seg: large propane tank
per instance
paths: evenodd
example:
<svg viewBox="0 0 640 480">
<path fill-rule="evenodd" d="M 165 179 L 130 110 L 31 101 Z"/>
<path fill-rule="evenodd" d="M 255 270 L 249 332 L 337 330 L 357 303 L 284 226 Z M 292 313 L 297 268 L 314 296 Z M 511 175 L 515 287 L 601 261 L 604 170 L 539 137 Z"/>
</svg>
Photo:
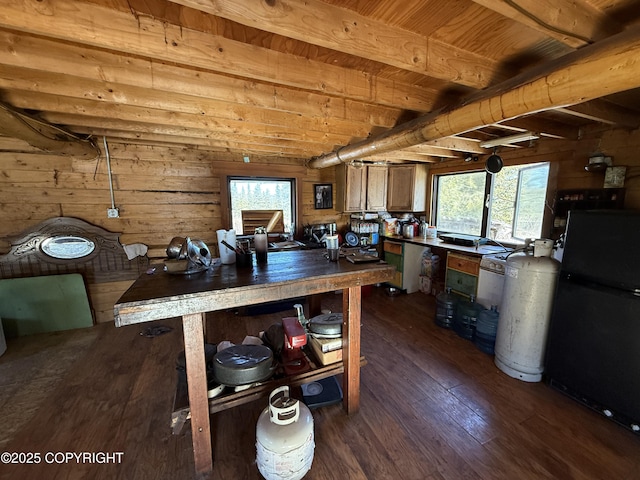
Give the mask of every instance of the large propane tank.
<svg viewBox="0 0 640 480">
<path fill-rule="evenodd" d="M 503 293 L 503 304 L 496 335 L 494 362 L 498 368 L 511 377 L 528 382 L 538 382 L 542 378 L 544 354 L 556 283 L 560 264 L 550 257 L 553 244 L 553 240 L 541 239 L 535 241 L 533 254 L 529 251 L 513 254 L 508 257 L 505 272 L 505 281 Z"/>
<path fill-rule="evenodd" d="M 269 404 L 263 411 L 258 419 L 256 431 L 257 466 L 263 477 L 267 480 L 300 480 L 310 470 L 313 459 L 315 444 L 313 418 L 308 407 L 297 400 L 289 397 L 289 386 L 283 386 L 272 391 L 269 397 Z"/>
</svg>

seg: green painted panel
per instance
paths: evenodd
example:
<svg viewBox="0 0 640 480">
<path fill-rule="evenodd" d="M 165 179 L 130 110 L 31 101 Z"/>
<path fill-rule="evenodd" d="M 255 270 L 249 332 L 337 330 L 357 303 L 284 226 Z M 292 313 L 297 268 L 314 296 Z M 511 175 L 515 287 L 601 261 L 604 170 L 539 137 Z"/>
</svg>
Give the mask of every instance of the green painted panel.
<svg viewBox="0 0 640 480">
<path fill-rule="evenodd" d="M 451 269 L 446 269 L 446 286 L 451 288 L 453 292 L 464 295 L 465 296 L 476 295 L 477 285 L 477 276 Z"/>
<path fill-rule="evenodd" d="M 88 327 L 94 324 L 82 275 L 78 274 L 55 275 L 0 280 L 0 316 L 5 334 L 9 338 L 40 333 Z"/>
<path fill-rule="evenodd" d="M 393 253 L 388 252 L 384 252 L 384 260 L 390 265 L 395 266 L 398 271 L 401 272 L 403 271 L 403 259 L 402 255 L 398 255 Z"/>
</svg>

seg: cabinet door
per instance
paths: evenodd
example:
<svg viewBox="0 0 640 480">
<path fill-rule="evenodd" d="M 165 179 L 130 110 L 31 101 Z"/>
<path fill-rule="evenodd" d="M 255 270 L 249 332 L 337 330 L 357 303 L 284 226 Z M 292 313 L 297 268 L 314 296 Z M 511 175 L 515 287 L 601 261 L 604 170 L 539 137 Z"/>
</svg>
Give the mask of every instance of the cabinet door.
<svg viewBox="0 0 640 480">
<path fill-rule="evenodd" d="M 414 166 L 395 166 L 388 169 L 388 193 L 387 206 L 389 211 L 408 211 L 412 210 L 413 198 L 414 170 Z"/>
<path fill-rule="evenodd" d="M 425 211 L 426 205 L 426 192 L 427 170 L 426 166 L 422 164 L 416 164 L 412 165 L 390 166 L 388 172 L 388 186 L 387 209 L 390 211 L 398 211 L 421 212 Z"/>
<path fill-rule="evenodd" d="M 364 211 L 366 207 L 366 188 L 367 168 L 357 168 L 344 164 L 337 166 L 336 175 L 336 179 L 337 189 L 336 196 L 338 208 L 345 212 L 351 212 Z"/>
<path fill-rule="evenodd" d="M 454 292 L 465 296 L 476 295 L 479 270 L 480 257 L 472 257 L 451 252 L 449 252 L 447 256 L 446 281 L 446 287 L 450 287 Z"/>
<path fill-rule="evenodd" d="M 403 243 L 385 241 L 383 243 L 384 259 L 388 264 L 396 267 L 396 272 L 393 279 L 387 282 L 392 285 L 401 289 L 403 288 Z"/>
<path fill-rule="evenodd" d="M 454 293 L 457 293 L 468 297 L 472 295 L 476 296 L 477 288 L 477 276 L 469 274 L 448 268 L 446 271 L 446 287 L 451 288 Z"/>
<path fill-rule="evenodd" d="M 386 210 L 387 190 L 387 181 L 388 169 L 384 166 L 369 166 L 367 169 L 367 184 L 366 209 L 373 211 Z"/>
<path fill-rule="evenodd" d="M 403 259 L 402 255 L 400 255 L 386 251 L 385 250 L 384 260 L 390 265 L 396 267 L 396 271 L 393 279 L 387 282 L 392 285 L 401 289 L 403 288 Z"/>
</svg>

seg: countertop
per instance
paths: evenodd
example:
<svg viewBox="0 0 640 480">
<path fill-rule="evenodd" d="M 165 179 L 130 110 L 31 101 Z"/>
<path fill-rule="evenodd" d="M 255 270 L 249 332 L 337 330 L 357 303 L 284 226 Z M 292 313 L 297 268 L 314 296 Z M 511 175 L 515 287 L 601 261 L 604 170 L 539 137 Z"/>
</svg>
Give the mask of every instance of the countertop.
<svg viewBox="0 0 640 480">
<path fill-rule="evenodd" d="M 480 245 L 478 248 L 446 243 L 438 238 L 434 239 L 425 239 L 421 237 L 416 237 L 409 239 L 402 236 L 392 235 L 394 236 L 383 236 L 383 239 L 388 240 L 410 243 L 423 246 L 442 248 L 447 250 L 471 255 L 480 256 L 502 252 L 505 250 L 501 247 L 496 245 Z"/>
</svg>

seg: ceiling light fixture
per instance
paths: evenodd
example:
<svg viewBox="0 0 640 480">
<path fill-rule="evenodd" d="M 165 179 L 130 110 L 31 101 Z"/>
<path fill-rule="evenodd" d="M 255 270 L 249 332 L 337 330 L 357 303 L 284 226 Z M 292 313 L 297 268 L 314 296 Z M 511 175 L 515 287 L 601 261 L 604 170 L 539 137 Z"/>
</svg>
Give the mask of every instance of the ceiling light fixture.
<svg viewBox="0 0 640 480">
<path fill-rule="evenodd" d="M 489 140 L 480 143 L 480 147 L 485 148 L 492 148 L 498 146 L 502 146 L 520 142 L 525 141 L 538 139 L 540 138 L 540 134 L 528 131 L 513 135 Z"/>
</svg>

